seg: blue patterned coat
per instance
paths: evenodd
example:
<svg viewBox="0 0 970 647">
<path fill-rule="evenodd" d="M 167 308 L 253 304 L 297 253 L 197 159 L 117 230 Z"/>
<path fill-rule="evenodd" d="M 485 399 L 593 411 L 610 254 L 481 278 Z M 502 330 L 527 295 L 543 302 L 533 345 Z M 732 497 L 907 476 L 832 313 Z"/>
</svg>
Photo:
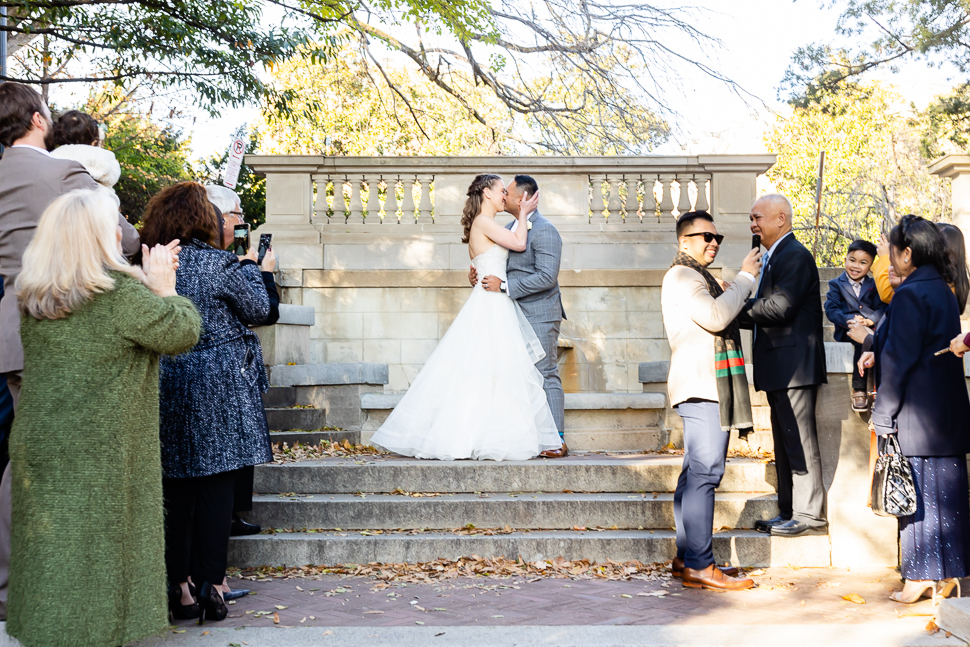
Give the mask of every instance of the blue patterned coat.
<svg viewBox="0 0 970 647">
<path fill-rule="evenodd" d="M 266 321 L 270 306 L 259 268 L 253 261 L 239 261 L 235 255 L 193 240 L 182 245 L 176 279 L 176 292 L 194 302 L 202 318 L 202 334 L 197 345 L 186 354 L 161 359 L 160 398 L 160 428 L 163 474 L 166 478 L 202 477 L 271 461 L 272 453 L 262 395 L 269 387 L 258 337 L 246 327 Z"/>
</svg>

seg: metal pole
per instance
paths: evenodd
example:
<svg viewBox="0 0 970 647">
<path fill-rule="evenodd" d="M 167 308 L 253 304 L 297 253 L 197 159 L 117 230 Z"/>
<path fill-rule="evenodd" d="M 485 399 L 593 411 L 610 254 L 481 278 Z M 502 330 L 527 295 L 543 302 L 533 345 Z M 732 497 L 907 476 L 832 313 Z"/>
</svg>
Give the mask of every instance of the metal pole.
<svg viewBox="0 0 970 647">
<path fill-rule="evenodd" d="M 813 253 L 817 259 L 818 251 L 818 246 L 820 234 L 820 217 L 822 194 L 824 169 L 825 153 L 823 150 L 820 155 L 818 177 L 816 191 L 816 208 L 815 231 L 815 239 L 813 249 Z"/>
<path fill-rule="evenodd" d="M 7 77 L 7 31 L 0 31 L 0 77 Z M 0 6 L 0 27 L 6 27 L 7 23 L 7 10 L 6 6 Z M 0 79 L 0 83 L 4 82 Z"/>
</svg>

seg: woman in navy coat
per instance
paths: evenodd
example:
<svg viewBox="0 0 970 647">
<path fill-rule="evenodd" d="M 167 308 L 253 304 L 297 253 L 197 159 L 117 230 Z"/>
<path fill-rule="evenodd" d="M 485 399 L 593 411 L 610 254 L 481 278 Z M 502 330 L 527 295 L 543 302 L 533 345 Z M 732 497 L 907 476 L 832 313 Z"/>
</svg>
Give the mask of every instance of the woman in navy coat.
<svg viewBox="0 0 970 647">
<path fill-rule="evenodd" d="M 948 285 L 955 273 L 943 237 L 934 223 L 912 215 L 903 217 L 891 234 L 891 260 L 895 273 L 903 278 L 874 342 L 878 389 L 871 420 L 878 435 L 896 434 L 902 451 L 912 466 L 919 503 L 915 515 L 900 518 L 901 573 L 906 582 L 903 590 L 890 596 L 898 602 L 915 603 L 927 591 L 948 595 L 961 578 L 970 574 L 970 501 L 966 457 L 970 449 L 970 406 L 962 361 L 950 352 L 936 357 L 935 352 L 947 348 L 961 329 L 958 302 Z M 872 365 L 872 353 L 866 353 L 860 361 L 860 368 Z"/>
<path fill-rule="evenodd" d="M 176 293 L 193 301 L 202 317 L 202 334 L 197 345 L 186 354 L 161 359 L 160 428 L 166 520 L 166 558 L 170 589 L 170 606 L 176 617 L 207 617 L 222 620 L 228 611 L 220 589 L 225 577 L 235 481 L 242 469 L 273 460 L 262 395 L 269 387 L 258 337 L 246 327 L 263 323 L 270 313 L 270 303 L 253 247 L 243 259 L 219 248 L 216 214 L 202 185 L 187 181 L 166 188 L 152 199 L 147 208 L 141 235 L 146 245 L 178 238 L 183 242 L 176 279 Z M 191 576 L 198 598 L 198 608 L 186 580 Z"/>
</svg>

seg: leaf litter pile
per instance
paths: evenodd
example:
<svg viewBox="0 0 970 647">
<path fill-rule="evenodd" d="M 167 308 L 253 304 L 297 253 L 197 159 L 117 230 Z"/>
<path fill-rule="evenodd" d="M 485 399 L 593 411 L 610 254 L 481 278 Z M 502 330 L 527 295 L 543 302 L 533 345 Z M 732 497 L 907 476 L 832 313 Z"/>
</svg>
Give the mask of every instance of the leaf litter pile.
<svg viewBox="0 0 970 647">
<path fill-rule="evenodd" d="M 513 560 L 502 557 L 485 558 L 473 555 L 459 560 L 440 559 L 424 563 L 389 563 L 347 564 L 331 566 L 263 567 L 240 569 L 230 568 L 228 575 L 253 581 L 301 578 L 317 579 L 326 575 L 339 575 L 353 577 L 369 577 L 378 580 L 373 590 L 380 590 L 394 583 L 410 583 L 421 584 L 453 579 L 474 577 L 507 578 L 520 577 L 532 582 L 542 578 L 626 581 L 632 580 L 651 581 L 665 581 L 670 579 L 670 572 L 665 563 L 644 564 L 638 561 L 619 562 L 612 560 L 593 562 L 587 559 L 568 561 L 561 557 L 527 563 L 521 557 Z"/>
<path fill-rule="evenodd" d="M 278 464 L 335 457 L 368 456 L 382 456 L 388 454 L 370 445 L 354 445 L 345 439 L 341 442 L 335 442 L 324 440 L 315 445 L 298 442 L 289 445 L 285 443 L 274 443 L 272 446 L 274 458 L 274 463 Z"/>
</svg>

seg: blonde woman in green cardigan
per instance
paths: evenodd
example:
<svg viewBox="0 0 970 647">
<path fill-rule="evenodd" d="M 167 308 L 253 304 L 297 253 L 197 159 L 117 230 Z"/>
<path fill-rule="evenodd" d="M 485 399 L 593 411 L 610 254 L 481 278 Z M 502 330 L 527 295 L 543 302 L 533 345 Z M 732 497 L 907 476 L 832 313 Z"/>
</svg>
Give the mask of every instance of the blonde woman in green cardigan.
<svg viewBox="0 0 970 647">
<path fill-rule="evenodd" d="M 25 360 L 22 392 L 10 441 L 13 518 L 7 632 L 28 647 L 86 646 L 115 647 L 163 631 L 167 623 L 159 427 L 159 356 L 188 351 L 199 339 L 201 320 L 192 302 L 175 294 L 176 246 L 143 248 L 143 267 L 131 267 L 122 255 L 115 203 L 101 191 L 77 190 L 56 199 L 45 211 L 25 252 L 17 283 Z"/>
</svg>

